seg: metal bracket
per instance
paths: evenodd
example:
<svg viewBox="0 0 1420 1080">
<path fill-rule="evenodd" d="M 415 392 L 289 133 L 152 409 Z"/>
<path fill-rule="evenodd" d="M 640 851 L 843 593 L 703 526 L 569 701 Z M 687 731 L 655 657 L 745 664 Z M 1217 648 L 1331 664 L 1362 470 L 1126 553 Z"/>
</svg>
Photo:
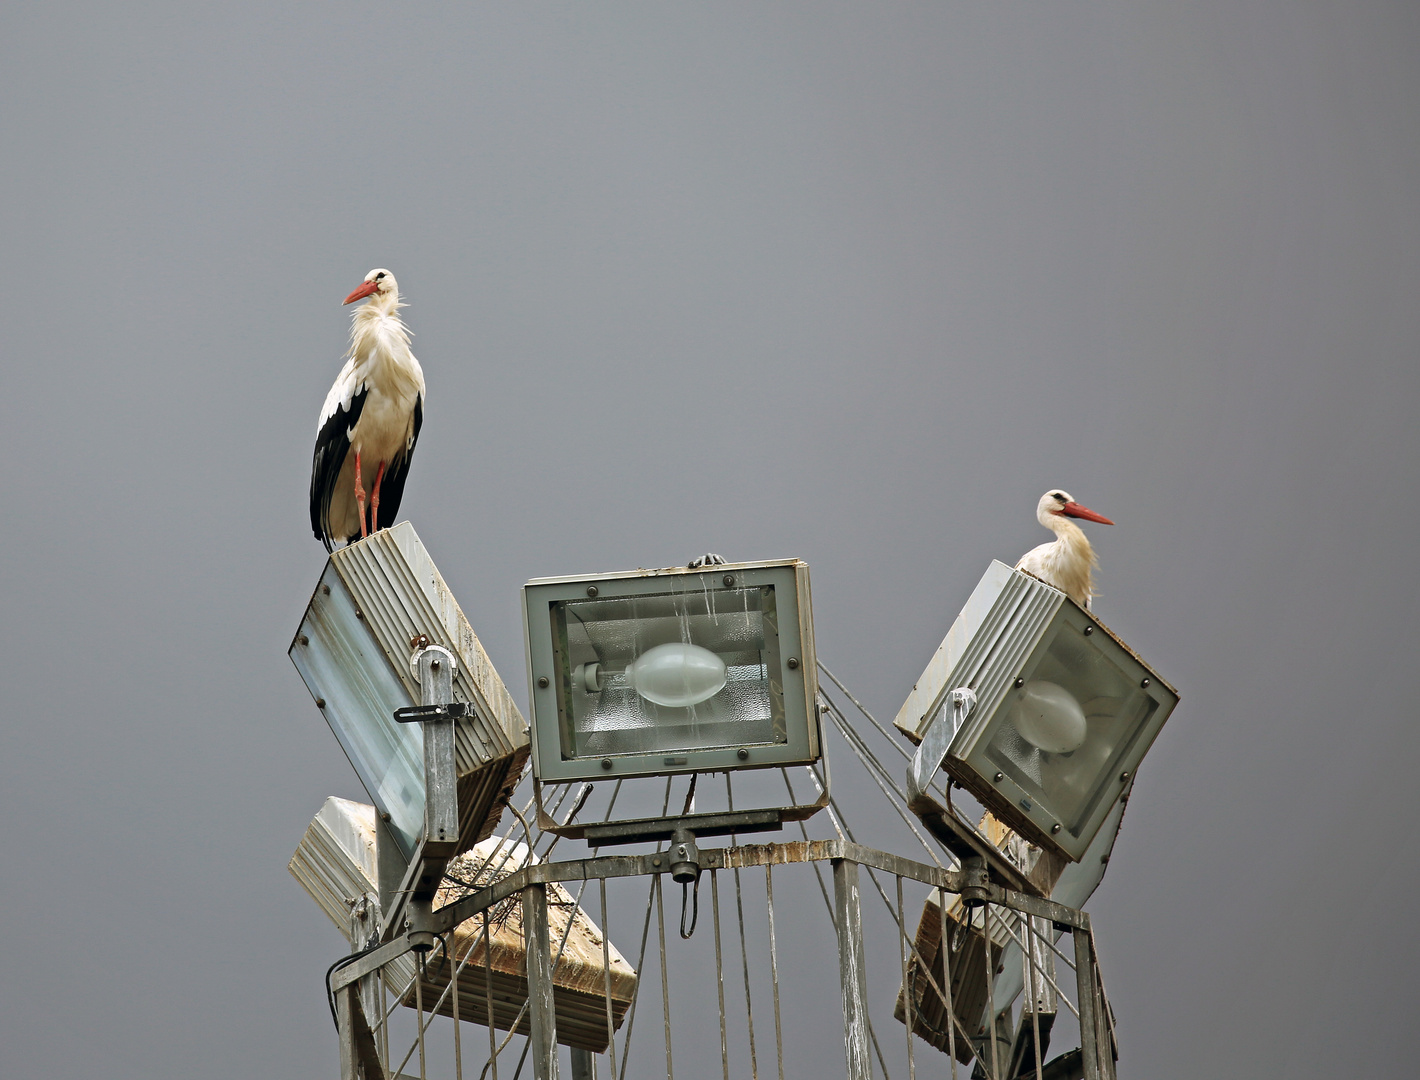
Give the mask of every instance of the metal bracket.
<svg viewBox="0 0 1420 1080">
<path fill-rule="evenodd" d="M 912 760 L 907 777 L 907 790 L 909 801 L 918 796 L 926 794 L 933 778 L 944 762 L 956 734 L 974 709 L 976 704 L 976 693 L 969 687 L 960 687 L 952 690 L 948 696 L 951 706 L 952 722 L 950 731 L 947 730 L 942 709 L 930 720 Z"/>
<path fill-rule="evenodd" d="M 412 935 L 418 935 L 419 943 L 413 947 L 422 951 L 432 946 L 432 938 L 424 932 L 435 894 L 442 879 L 445 866 L 458 848 L 457 774 L 454 751 L 456 719 L 467 714 L 467 703 L 452 701 L 452 682 L 458 661 L 452 652 L 437 645 L 424 648 L 415 656 L 423 703 L 395 711 L 394 718 L 402 723 L 419 722 L 423 724 L 425 791 L 425 831 L 389 911 L 383 935 L 387 941 L 407 916 Z"/>
<path fill-rule="evenodd" d="M 473 714 L 467 702 L 450 702 L 445 703 L 405 707 L 394 711 L 393 718 L 400 723 L 428 722 L 463 718 Z"/>
<path fill-rule="evenodd" d="M 636 819 L 619 822 L 572 824 L 572 818 L 585 800 L 585 792 L 577 801 L 565 821 L 559 824 L 546 810 L 542 794 L 543 782 L 534 776 L 533 792 L 538 829 L 563 838 L 585 840 L 597 847 L 614 844 L 669 840 L 676 827 L 682 823 L 698 836 L 716 836 L 744 832 L 776 831 L 787 823 L 807 820 L 829 805 L 831 794 L 831 773 L 827 753 L 820 755 L 823 772 L 821 784 L 814 778 L 820 794 L 813 803 L 784 807 Z"/>
</svg>

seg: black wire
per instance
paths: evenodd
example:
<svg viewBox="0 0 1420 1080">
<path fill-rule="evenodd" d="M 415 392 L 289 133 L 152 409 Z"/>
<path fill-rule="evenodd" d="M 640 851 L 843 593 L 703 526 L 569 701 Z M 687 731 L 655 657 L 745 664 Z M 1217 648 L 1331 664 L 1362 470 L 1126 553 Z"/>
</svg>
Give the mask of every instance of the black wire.
<svg viewBox="0 0 1420 1080">
<path fill-rule="evenodd" d="M 328 1003 L 333 1022 L 339 1032 L 339 1025 L 333 991 L 330 984 L 331 977 L 336 970 L 360 959 L 379 948 L 384 943 L 377 941 L 375 943 L 356 953 L 340 958 L 329 967 L 325 975 L 325 985 Z"/>
<path fill-rule="evenodd" d="M 692 937 L 698 923 L 698 893 L 699 877 L 697 876 L 694 882 L 694 886 L 691 896 L 691 923 L 688 932 L 685 927 L 686 897 L 687 890 L 691 888 L 691 884 L 687 882 L 682 882 L 682 907 L 679 930 L 682 940 L 688 940 Z"/>
</svg>

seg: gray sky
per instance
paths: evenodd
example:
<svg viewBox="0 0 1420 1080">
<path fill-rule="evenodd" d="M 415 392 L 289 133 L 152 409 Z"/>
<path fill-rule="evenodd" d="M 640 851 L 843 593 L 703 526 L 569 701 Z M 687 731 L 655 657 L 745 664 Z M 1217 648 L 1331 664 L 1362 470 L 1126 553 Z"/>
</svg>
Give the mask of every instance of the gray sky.
<svg viewBox="0 0 1420 1080">
<path fill-rule="evenodd" d="M 1091 904 L 1129 1076 L 1403 1076 L 1410 1056 L 1417 762 L 1415 541 L 1420 318 L 1420 8 L 1399 2 L 459 7 L 455 13 L 364 4 L 10 5 L 0 17 L 0 241 L 4 252 L 0 432 L 6 557 L 0 563 L 0 866 L 0 1071 L 9 1076 L 333 1076 L 337 1059 L 319 979 L 341 942 L 284 866 L 324 796 L 362 793 L 284 653 L 324 558 L 307 527 L 306 490 L 316 415 L 347 338 L 340 299 L 377 264 L 398 274 L 430 397 L 404 505 L 520 702 L 525 696 L 517 587 L 530 576 L 669 564 L 710 548 L 738 558 L 802 556 L 812 564 L 819 653 L 875 711 L 891 717 L 985 566 L 1049 539 L 1032 518 L 1039 493 L 1057 484 L 1119 524 L 1090 528 L 1103 562 L 1099 614 L 1181 689 L 1184 698 L 1143 767 L 1109 877 Z"/>
</svg>

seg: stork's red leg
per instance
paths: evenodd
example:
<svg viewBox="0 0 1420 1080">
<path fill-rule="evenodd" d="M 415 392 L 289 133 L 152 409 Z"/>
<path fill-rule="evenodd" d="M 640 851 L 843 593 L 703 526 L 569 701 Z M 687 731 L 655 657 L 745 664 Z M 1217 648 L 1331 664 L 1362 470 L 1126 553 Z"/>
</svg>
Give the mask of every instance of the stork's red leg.
<svg viewBox="0 0 1420 1080">
<path fill-rule="evenodd" d="M 385 469 L 385 464 L 382 460 L 378 468 L 376 479 L 374 483 L 371 498 L 371 511 L 370 524 L 372 533 L 379 531 L 379 512 L 380 488 Z"/>
<path fill-rule="evenodd" d="M 361 454 L 357 448 L 355 458 L 354 492 L 360 519 L 361 538 L 363 539 L 367 536 L 366 503 L 366 493 L 362 485 L 361 476 Z"/>
</svg>

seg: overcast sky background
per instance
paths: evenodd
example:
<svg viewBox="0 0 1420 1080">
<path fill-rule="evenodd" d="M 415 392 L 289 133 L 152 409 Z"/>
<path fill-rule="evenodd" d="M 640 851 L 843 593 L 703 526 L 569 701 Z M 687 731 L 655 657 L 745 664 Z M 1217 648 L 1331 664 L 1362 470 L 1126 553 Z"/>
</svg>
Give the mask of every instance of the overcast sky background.
<svg viewBox="0 0 1420 1080">
<path fill-rule="evenodd" d="M 1101 616 L 1182 690 L 1182 702 L 1145 762 L 1108 878 L 1090 904 L 1130 1077 L 1413 1075 L 1415 820 L 1420 811 L 1415 553 L 1420 498 L 1420 5 L 1353 0 L 1009 3 L 416 7 L 346 4 L 8 5 L 0 16 L 1 505 L 0 616 L 0 1072 L 9 1077 L 334 1076 L 338 1060 L 319 978 L 342 943 L 285 866 L 325 795 L 364 796 L 284 653 L 325 557 L 308 528 L 306 497 L 316 414 L 346 345 L 345 294 L 375 265 L 397 273 L 430 394 L 404 505 L 517 698 L 526 701 L 517 589 L 528 577 L 676 563 L 710 548 L 735 558 L 803 557 L 812 564 L 819 653 L 872 709 L 890 718 L 990 559 L 1009 561 L 1048 537 L 1032 518 L 1040 492 L 1059 485 L 1119 524 L 1096 527 Z"/>
</svg>

